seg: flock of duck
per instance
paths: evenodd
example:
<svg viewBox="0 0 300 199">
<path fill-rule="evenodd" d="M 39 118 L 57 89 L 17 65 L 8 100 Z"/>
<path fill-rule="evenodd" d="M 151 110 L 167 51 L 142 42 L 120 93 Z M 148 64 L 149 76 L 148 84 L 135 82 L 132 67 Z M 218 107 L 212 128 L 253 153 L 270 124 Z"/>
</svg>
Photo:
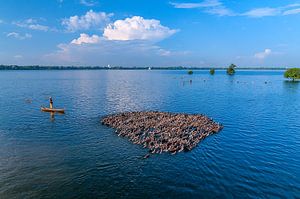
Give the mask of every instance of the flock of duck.
<svg viewBox="0 0 300 199">
<path fill-rule="evenodd" d="M 110 115 L 102 118 L 102 124 L 116 129 L 116 133 L 120 136 L 126 137 L 134 143 L 141 145 L 145 148 L 148 148 L 150 153 L 156 153 L 169 152 L 173 154 L 183 151 L 188 151 L 194 148 L 202 140 L 211 134 L 219 132 L 223 127 L 222 125 L 203 115 L 197 114 L 186 114 L 150 111 L 152 112 L 129 112 Z M 149 157 L 148 153 L 145 158 Z"/>
</svg>

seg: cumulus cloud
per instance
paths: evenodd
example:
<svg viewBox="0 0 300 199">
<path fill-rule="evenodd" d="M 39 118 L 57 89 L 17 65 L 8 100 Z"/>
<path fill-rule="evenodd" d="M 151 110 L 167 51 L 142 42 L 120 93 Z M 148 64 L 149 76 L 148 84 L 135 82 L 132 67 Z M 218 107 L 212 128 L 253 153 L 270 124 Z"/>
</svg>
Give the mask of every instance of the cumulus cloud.
<svg viewBox="0 0 300 199">
<path fill-rule="evenodd" d="M 71 41 L 71 44 L 81 45 L 82 44 L 94 44 L 99 43 L 100 39 L 100 37 L 96 35 L 89 36 L 88 34 L 83 33 L 79 35 L 81 36 L 80 37 Z"/>
<path fill-rule="evenodd" d="M 83 45 L 67 44 L 58 44 L 58 50 L 52 53 L 45 55 L 43 58 L 45 64 L 54 65 L 63 63 L 67 65 L 90 65 L 107 66 L 108 64 L 112 66 L 126 66 L 130 67 L 135 66 L 164 66 L 172 64 L 177 64 L 183 62 L 188 52 L 180 52 L 164 49 L 158 46 L 142 40 L 127 41 L 123 41 L 107 40 L 103 39 L 99 43 Z"/>
<path fill-rule="evenodd" d="M 162 25 L 161 24 L 159 20 L 151 19 L 145 19 L 139 16 L 135 16 L 131 18 L 127 18 L 124 20 L 118 20 L 113 23 L 108 25 L 104 30 L 103 36 L 109 40 L 120 40 L 124 41 L 129 40 L 161 40 L 166 38 L 172 35 L 178 31 L 169 28 Z"/>
<path fill-rule="evenodd" d="M 254 55 L 255 58 L 258 59 L 262 59 L 260 60 L 264 59 L 272 54 L 272 50 L 270 49 L 266 49 L 262 52 L 259 52 Z"/>
<path fill-rule="evenodd" d="M 58 45 L 58 50 L 42 57 L 45 64 L 54 65 L 63 63 L 69 65 L 93 65 L 104 66 L 108 65 L 117 66 L 148 66 L 152 65 L 159 66 L 164 66 L 176 63 L 177 64 L 182 63 L 189 53 L 186 51 L 181 52 L 164 49 L 150 42 L 143 40 L 128 40 L 124 41 L 114 40 L 108 40 L 102 37 L 95 35 L 90 36 L 82 33 L 79 38 L 72 40 L 69 44 L 63 43 Z"/>
<path fill-rule="evenodd" d="M 92 10 L 91 10 L 86 13 L 86 14 L 82 16 L 78 16 L 76 15 L 62 20 L 62 25 L 65 26 L 67 31 L 74 32 L 80 30 L 87 30 L 91 28 L 97 27 L 98 28 L 102 25 L 103 25 L 107 24 L 110 20 L 110 17 L 114 15 L 112 13 L 108 14 L 104 12 L 95 12 Z"/>
<path fill-rule="evenodd" d="M 44 25 L 38 24 L 37 20 L 30 18 L 29 19 L 22 21 L 12 23 L 16 25 L 17 25 L 17 26 L 30 29 L 35 30 L 45 31 L 45 32 L 49 30 L 49 27 Z"/>
<path fill-rule="evenodd" d="M 27 33 L 23 34 L 23 35 L 19 33 L 15 32 L 11 32 L 9 33 L 5 36 L 10 37 L 11 37 L 21 40 L 28 39 L 32 37 L 32 35 Z"/>
<path fill-rule="evenodd" d="M 58 50 L 44 56 L 43 59 L 45 64 L 53 65 L 62 63 L 70 65 L 100 65 L 105 66 L 109 64 L 113 66 L 119 65 L 128 66 L 170 65 L 171 60 L 176 59 L 176 61 L 172 61 L 172 63 L 182 63 L 179 57 L 187 55 L 187 51 L 180 52 L 164 49 L 154 43 L 173 35 L 177 31 L 161 25 L 160 20 L 150 19 L 145 19 L 139 16 L 135 16 L 122 20 L 118 20 L 107 25 L 104 30 L 102 35 L 81 33 L 80 36 L 70 41 L 70 43 L 63 43 L 58 45 Z M 85 21 L 82 17 L 79 17 L 74 21 L 83 19 Z M 139 60 L 135 58 L 139 56 Z"/>
</svg>

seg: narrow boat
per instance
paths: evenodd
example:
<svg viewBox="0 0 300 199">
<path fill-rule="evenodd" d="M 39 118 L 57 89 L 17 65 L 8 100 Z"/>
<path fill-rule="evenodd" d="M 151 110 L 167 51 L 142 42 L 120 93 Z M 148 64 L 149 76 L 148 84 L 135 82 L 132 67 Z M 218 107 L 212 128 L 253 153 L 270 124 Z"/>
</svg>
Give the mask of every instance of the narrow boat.
<svg viewBox="0 0 300 199">
<path fill-rule="evenodd" d="M 56 109 L 52 108 L 51 110 L 51 108 L 41 107 L 41 111 L 45 112 L 49 112 L 56 113 L 54 112 L 59 113 L 65 114 L 63 113 L 65 113 L 65 109 Z"/>
</svg>

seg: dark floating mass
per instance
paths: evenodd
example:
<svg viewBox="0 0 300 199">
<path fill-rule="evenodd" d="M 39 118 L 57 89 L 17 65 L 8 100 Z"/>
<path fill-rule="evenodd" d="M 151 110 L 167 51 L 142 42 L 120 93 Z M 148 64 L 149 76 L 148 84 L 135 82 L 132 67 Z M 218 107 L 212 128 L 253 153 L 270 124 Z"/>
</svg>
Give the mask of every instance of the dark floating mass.
<svg viewBox="0 0 300 199">
<path fill-rule="evenodd" d="M 145 148 L 149 148 L 149 153 L 156 153 L 169 152 L 173 154 L 183 151 L 190 151 L 203 139 L 212 134 L 219 132 L 223 127 L 222 125 L 203 115 L 197 114 L 184 114 L 178 113 L 156 112 L 129 112 L 106 116 L 102 120 L 102 124 L 116 129 L 116 133 L 120 136 L 127 137 L 135 144 L 140 144 Z M 145 158 L 150 157 L 147 154 Z"/>
</svg>

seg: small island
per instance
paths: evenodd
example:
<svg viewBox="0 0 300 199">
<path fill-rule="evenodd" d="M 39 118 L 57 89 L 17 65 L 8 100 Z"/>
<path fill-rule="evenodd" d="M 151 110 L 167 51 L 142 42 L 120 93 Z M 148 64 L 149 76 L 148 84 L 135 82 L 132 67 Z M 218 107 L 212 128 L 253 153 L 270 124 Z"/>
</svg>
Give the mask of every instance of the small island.
<svg viewBox="0 0 300 199">
<path fill-rule="evenodd" d="M 116 132 L 119 136 L 126 137 L 135 144 L 141 145 L 145 148 L 148 148 L 150 153 L 156 153 L 169 152 L 173 154 L 183 151 L 189 151 L 196 147 L 198 143 L 209 135 L 219 132 L 223 127 L 222 125 L 203 115 L 199 114 L 192 114 L 174 113 L 150 111 L 151 112 L 129 112 L 110 115 L 102 118 L 102 124 L 116 129 Z"/>
</svg>

